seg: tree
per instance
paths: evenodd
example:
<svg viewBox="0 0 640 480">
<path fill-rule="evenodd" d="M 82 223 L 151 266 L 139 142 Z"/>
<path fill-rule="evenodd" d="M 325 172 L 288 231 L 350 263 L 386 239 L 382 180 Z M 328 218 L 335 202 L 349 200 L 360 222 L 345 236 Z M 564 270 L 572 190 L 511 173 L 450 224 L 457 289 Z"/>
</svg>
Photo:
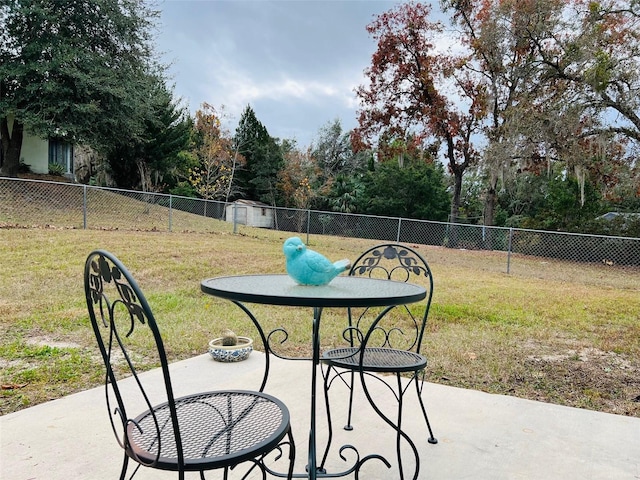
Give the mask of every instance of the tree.
<svg viewBox="0 0 640 480">
<path fill-rule="evenodd" d="M 356 175 L 350 176 L 339 174 L 332 185 L 329 197 L 329 204 L 332 211 L 344 213 L 356 213 L 358 208 L 358 204 L 362 199 L 364 191 L 364 187 L 361 177 Z"/>
<path fill-rule="evenodd" d="M 637 165 L 636 156 L 632 152 L 640 146 L 640 14 L 640 2 L 636 0 L 575 1 L 571 9 L 565 4 L 547 0 L 541 4 L 547 8 L 556 8 L 560 13 L 554 26 L 540 32 L 528 32 L 539 57 L 543 74 L 559 94 L 557 102 L 579 110 L 572 122 L 562 118 L 562 123 L 553 125 L 560 133 L 558 145 L 564 145 L 563 138 L 568 138 L 579 147 L 576 154 L 562 159 L 569 170 L 574 172 L 581 192 L 581 204 L 586 205 L 588 177 L 597 175 L 601 172 L 602 152 L 609 153 L 619 151 L 621 145 L 628 153 L 626 160 L 630 166 Z M 614 164 L 621 159 L 615 153 L 604 160 Z M 625 183 L 625 179 L 619 176 L 614 182 Z M 598 178 L 592 178 L 591 183 L 603 183 Z M 611 176 L 606 181 L 613 184 Z"/>
<path fill-rule="evenodd" d="M 560 13 L 553 28 L 548 28 L 543 31 L 528 31 L 546 75 L 556 81 L 566 83 L 580 93 L 581 102 L 592 118 L 601 119 L 608 117 L 603 128 L 584 129 L 583 135 L 597 134 L 603 131 L 622 135 L 640 143 L 640 0 L 575 0 L 571 6 L 557 0 L 545 0 L 544 4 Z M 612 113 L 621 119 L 616 122 L 610 120 Z"/>
<path fill-rule="evenodd" d="M 474 78 L 463 72 L 455 76 L 456 59 L 436 51 L 436 40 L 442 32 L 442 24 L 429 21 L 431 8 L 416 2 L 400 5 L 376 18 L 367 28 L 378 44 L 371 66 L 365 71 L 370 85 L 357 87 L 357 93 L 362 105 L 359 114 L 359 125 L 354 132 L 354 144 L 359 147 L 370 147 L 372 140 L 383 135 L 389 140 L 398 139 L 404 142 L 410 136 L 418 143 L 429 138 L 434 138 L 442 143 L 449 170 L 455 179 L 450 211 L 450 218 L 454 223 L 458 215 L 463 176 L 467 168 L 477 162 L 479 154 L 473 144 L 473 136 L 478 133 L 482 121 L 486 114 L 486 94 L 483 85 L 475 83 Z"/>
<path fill-rule="evenodd" d="M 385 162 L 379 165 L 374 172 L 368 172 L 363 179 L 363 193 L 361 197 L 359 212 L 368 214 L 440 221 L 446 221 L 450 202 L 450 198 L 446 190 L 443 167 L 438 164 L 416 163 L 403 167 L 393 162 Z"/>
<path fill-rule="evenodd" d="M 357 172 L 365 171 L 367 158 L 366 152 L 362 152 L 354 153 L 352 147 L 350 139 L 351 131 L 344 132 L 339 118 L 322 126 L 316 140 L 312 146 L 312 154 L 320 171 L 319 180 L 325 184 L 330 184 L 332 179 L 341 174 L 350 175 Z"/>
<path fill-rule="evenodd" d="M 340 119 L 335 119 L 321 127 L 314 142 L 310 148 L 313 161 L 318 171 L 312 184 L 315 199 L 314 206 L 318 209 L 334 209 L 336 205 L 333 197 L 336 193 L 334 187 L 339 178 L 350 178 L 366 171 L 369 153 L 365 151 L 354 152 L 351 142 L 351 131 L 343 131 Z"/>
<path fill-rule="evenodd" d="M 151 76 L 147 88 L 148 95 L 147 108 L 143 128 L 140 133 L 131 135 L 127 132 L 122 132 L 112 139 L 113 144 L 105 148 L 105 154 L 111 175 L 120 188 L 139 188 L 143 191 L 165 191 L 174 188 L 182 171 L 187 169 L 185 152 L 190 146 L 193 123 L 186 110 L 174 101 L 172 91 L 168 89 L 163 78 L 156 76 Z"/>
<path fill-rule="evenodd" d="M 284 164 L 282 152 L 276 140 L 270 136 L 267 130 L 257 118 L 252 108 L 247 106 L 241 116 L 234 139 L 234 143 L 240 154 L 245 158 L 246 162 L 243 169 L 239 169 L 236 174 L 239 190 L 244 198 L 263 201 L 274 206 L 277 193 L 278 173 Z"/>
<path fill-rule="evenodd" d="M 593 163 L 602 151 L 614 151 L 622 141 L 621 136 L 638 141 L 639 75 L 639 1 L 608 0 L 600 2 L 587 1 L 541 0 L 535 1 L 489 0 L 478 2 L 459 0 L 442 1 L 445 11 L 452 11 L 455 23 L 460 29 L 461 44 L 467 48 L 466 61 L 459 63 L 459 68 L 473 72 L 486 84 L 489 102 L 489 119 L 483 130 L 487 143 L 483 156 L 487 185 L 485 196 L 485 222 L 492 225 L 499 181 L 504 185 L 506 176 L 528 172 L 551 175 L 553 163 L 559 162 L 576 179 L 581 191 L 581 204 L 587 200 L 587 177 L 598 174 L 598 165 Z"/>
<path fill-rule="evenodd" d="M 589 166 L 588 172 L 578 177 L 573 170 L 567 170 L 566 163 L 554 160 L 546 164 L 539 163 L 540 171 L 531 168 L 516 175 L 505 178 L 505 187 L 499 196 L 501 211 L 505 214 L 504 222 L 498 224 L 513 227 L 540 228 L 598 234 L 611 234 L 611 231 L 600 230 L 594 223 L 596 217 L 609 211 L 637 212 L 640 205 L 640 189 L 637 175 L 624 159 L 624 145 L 609 143 L 608 148 L 590 156 L 584 151 L 582 163 Z"/>
<path fill-rule="evenodd" d="M 209 199 L 228 199 L 233 191 L 233 176 L 236 165 L 243 163 L 244 159 L 239 157 L 230 134 L 223 129 L 220 116 L 214 107 L 207 103 L 203 103 L 201 109 L 196 112 L 195 119 L 196 143 L 194 152 L 198 160 L 198 166 L 192 169 L 189 180 L 193 187 L 202 198 Z"/>
<path fill-rule="evenodd" d="M 54 135 L 78 143 L 87 144 L 100 151 L 110 144 L 115 132 L 126 132 L 134 136 L 142 133 L 144 126 L 148 75 L 155 68 L 151 43 L 151 30 L 159 13 L 138 0 L 95 0 L 90 2 L 67 0 L 6 0 L 0 7 L 0 133 L 2 137 L 3 162 L 0 171 L 3 175 L 15 176 L 18 171 L 23 132 L 27 130 L 43 137 Z"/>
<path fill-rule="evenodd" d="M 598 215 L 598 198 L 597 193 L 591 184 L 581 185 L 575 177 L 554 172 L 545 185 L 545 192 L 544 201 L 538 213 L 525 224 L 528 228 L 551 230 L 559 230 L 577 232 L 585 221 L 593 220 Z M 585 191 L 589 198 L 589 202 L 584 202 Z"/>
<path fill-rule="evenodd" d="M 312 157 L 307 153 L 300 152 L 298 149 L 285 146 L 284 166 L 280 171 L 278 175 L 278 187 L 282 200 L 282 206 L 300 209 L 308 209 L 316 193 L 313 189 L 312 186 L 318 173 L 318 169 Z"/>
<path fill-rule="evenodd" d="M 487 120 L 482 129 L 482 133 L 486 140 L 482 164 L 487 180 L 484 198 L 484 225 L 494 225 L 494 212 L 497 205 L 498 183 L 517 159 L 516 146 L 518 135 L 518 110 L 525 101 L 535 96 L 540 78 L 537 59 L 528 37 L 527 28 L 545 28 L 550 20 L 548 11 L 546 17 L 535 16 L 536 2 L 491 1 L 475 2 L 460 0 L 446 0 L 442 2 L 445 12 L 452 11 L 452 20 L 460 29 L 459 36 L 460 42 L 466 49 L 461 55 L 455 69 L 465 72 L 474 78 L 476 82 L 485 86 L 487 105 Z"/>
</svg>

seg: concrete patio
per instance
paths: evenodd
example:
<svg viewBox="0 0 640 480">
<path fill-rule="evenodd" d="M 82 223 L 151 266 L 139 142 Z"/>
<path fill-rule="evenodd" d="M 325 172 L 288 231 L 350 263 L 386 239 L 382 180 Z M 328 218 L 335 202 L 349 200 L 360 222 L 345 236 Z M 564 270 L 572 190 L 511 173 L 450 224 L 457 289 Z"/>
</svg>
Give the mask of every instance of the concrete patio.
<svg viewBox="0 0 640 480">
<path fill-rule="evenodd" d="M 424 395 L 434 432 L 439 441 L 437 445 L 427 444 L 424 425 L 412 392 L 408 395 L 406 423 L 407 430 L 418 445 L 420 457 L 420 479 L 454 480 L 472 478 L 476 480 L 527 479 L 592 479 L 613 480 L 640 479 L 640 419 L 601 413 L 439 385 L 426 384 Z M 122 454 L 113 437 L 104 403 L 103 387 L 83 392 L 0 417 L 0 479 L 5 480 L 24 480 L 117 479 L 119 474 Z M 348 443 L 355 446 L 362 456 L 381 452 L 393 465 L 389 470 L 379 461 L 368 461 L 359 478 L 367 479 L 398 479 L 393 431 L 376 417 L 363 396 L 358 397 L 353 432 L 342 430 L 346 408 L 346 389 L 338 385 L 332 391 L 335 432 L 334 448 Z M 172 364 L 172 376 L 177 396 L 204 390 L 232 388 L 256 388 L 265 356 L 255 351 L 248 360 L 235 364 L 216 363 L 206 354 Z M 266 391 L 280 397 L 290 408 L 297 449 L 297 471 L 305 471 L 308 427 L 310 363 L 275 360 Z M 135 478 L 144 480 L 178 478 L 175 473 L 142 469 Z M 345 470 L 348 466 L 333 447 L 327 467 L 329 471 Z M 162 379 L 158 370 L 143 375 L 159 386 Z M 379 406 L 394 408 L 392 399 L 380 397 Z M 324 414 L 320 407 L 318 424 L 322 429 Z M 413 463 L 409 461 L 405 472 L 413 470 Z M 222 478 L 219 474 L 212 474 L 208 478 Z M 326 437 L 320 433 L 319 444 Z"/>
</svg>

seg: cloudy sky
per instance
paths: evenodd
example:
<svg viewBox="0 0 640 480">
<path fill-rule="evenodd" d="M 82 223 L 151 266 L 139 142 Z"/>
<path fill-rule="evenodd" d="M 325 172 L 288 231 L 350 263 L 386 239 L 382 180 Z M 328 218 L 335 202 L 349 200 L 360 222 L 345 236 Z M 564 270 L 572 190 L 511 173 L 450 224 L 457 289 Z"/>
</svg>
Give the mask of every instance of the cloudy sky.
<svg viewBox="0 0 640 480">
<path fill-rule="evenodd" d="M 241 113 L 249 104 L 272 137 L 296 139 L 300 148 L 308 146 L 316 137 L 321 127 L 338 118 L 345 130 L 355 127 L 356 98 L 353 89 L 364 82 L 363 70 L 368 67 L 376 46 L 364 28 L 378 15 L 392 9 L 397 2 L 382 0 L 291 0 L 162 0 L 159 5 L 162 12 L 157 47 L 166 62 L 171 63 L 170 74 L 175 85 L 175 92 L 194 113 L 204 101 L 217 107 L 223 106 L 230 117 L 229 128 L 234 131 Z"/>
</svg>

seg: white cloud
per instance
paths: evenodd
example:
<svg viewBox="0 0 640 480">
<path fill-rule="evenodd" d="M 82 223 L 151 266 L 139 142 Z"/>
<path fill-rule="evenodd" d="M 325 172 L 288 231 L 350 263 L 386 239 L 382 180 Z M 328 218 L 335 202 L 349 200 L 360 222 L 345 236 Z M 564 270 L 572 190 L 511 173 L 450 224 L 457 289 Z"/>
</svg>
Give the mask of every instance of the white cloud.
<svg viewBox="0 0 640 480">
<path fill-rule="evenodd" d="M 338 97 L 338 90 L 334 86 L 320 82 L 309 82 L 285 77 L 280 80 L 255 80 L 245 75 L 237 75 L 218 80 L 219 84 L 231 95 L 237 98 L 239 103 L 249 103 L 259 100 L 285 101 L 298 100 L 306 102 L 321 102 L 323 97 Z"/>
<path fill-rule="evenodd" d="M 162 4 L 163 28 L 159 37 L 159 46 L 169 61 L 173 60 L 172 72 L 177 95 L 182 97 L 194 113 L 204 101 L 218 107 L 223 106 L 231 118 L 229 128 L 234 129 L 244 108 L 250 104 L 271 135 L 281 138 L 297 138 L 301 146 L 306 146 L 326 122 L 339 118 L 346 129 L 354 127 L 357 103 L 354 88 L 365 81 L 363 71 L 369 64 L 375 45 L 364 28 L 376 15 L 390 9 L 394 1 L 259 1 L 166 1 Z"/>
<path fill-rule="evenodd" d="M 231 64 L 221 62 L 218 57 L 208 61 L 208 73 L 197 82 L 206 98 L 215 100 L 203 100 L 216 104 L 223 104 L 232 115 L 237 117 L 248 104 L 252 105 L 258 102 L 271 102 L 285 104 L 314 105 L 318 106 L 339 105 L 351 110 L 357 103 L 354 92 L 355 82 L 339 84 L 330 76 L 324 79 L 309 80 L 304 78 L 296 78 L 284 72 L 276 73 L 272 72 L 268 75 L 261 76 L 261 72 L 247 72 L 235 67 Z"/>
</svg>

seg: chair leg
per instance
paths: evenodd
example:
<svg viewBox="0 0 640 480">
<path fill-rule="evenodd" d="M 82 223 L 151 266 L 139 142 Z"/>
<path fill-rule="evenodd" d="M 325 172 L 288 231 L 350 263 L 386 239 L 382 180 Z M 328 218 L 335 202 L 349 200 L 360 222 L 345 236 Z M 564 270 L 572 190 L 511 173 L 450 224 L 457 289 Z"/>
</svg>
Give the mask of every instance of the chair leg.
<svg viewBox="0 0 640 480">
<path fill-rule="evenodd" d="M 404 468 L 402 463 L 401 444 L 403 437 L 409 446 L 410 446 L 415 458 L 415 471 L 412 480 L 417 480 L 420 466 L 418 451 L 414 443 L 406 433 L 402 431 L 402 424 L 404 397 L 405 390 L 402 388 L 401 373 L 396 373 L 398 392 L 398 410 L 395 430 L 396 428 L 396 442 L 397 458 L 398 462 L 400 479 L 404 480 Z"/>
<path fill-rule="evenodd" d="M 353 400 L 355 384 L 354 377 L 355 375 L 353 371 L 351 371 L 350 374 L 349 398 L 348 416 L 346 425 L 344 426 L 344 430 L 350 431 L 354 429 L 351 423 L 352 414 Z"/>
<path fill-rule="evenodd" d="M 121 472 L 120 480 L 125 480 L 128 468 L 129 458 L 125 453 Z M 132 474 L 128 477 L 131 480 L 134 478 L 138 471 L 142 466 L 142 464 L 138 463 L 136 463 L 135 467 Z"/>
<path fill-rule="evenodd" d="M 392 385 L 382 380 L 385 385 L 393 392 L 398 402 L 398 406 L 396 418 L 392 419 L 385 414 L 376 403 L 370 393 L 365 380 L 365 372 L 360 371 L 359 374 L 364 393 L 370 405 L 380 418 L 396 431 L 396 455 L 398 463 L 399 480 L 404 480 L 404 468 L 402 462 L 402 442 L 403 438 L 413 454 L 415 462 L 415 469 L 412 480 L 418 480 L 420 458 L 415 444 L 406 432 L 402 430 L 403 403 L 405 394 L 408 386 L 403 387 L 402 382 L 402 377 L 400 373 L 395 373 L 397 392 Z"/>
<path fill-rule="evenodd" d="M 428 443 L 433 444 L 437 444 L 438 440 L 434 437 L 427 414 L 426 409 L 424 405 L 421 393 L 421 389 L 419 383 L 417 374 L 414 375 L 414 379 L 416 387 L 416 391 L 425 422 L 429 433 Z"/>
<path fill-rule="evenodd" d="M 296 451 L 292 431 L 291 426 L 288 433 L 290 450 L 289 457 L 290 462 L 289 463 L 289 468 L 287 478 L 289 480 L 293 479 L 293 474 L 295 461 Z"/>
<path fill-rule="evenodd" d="M 326 370 L 323 374 L 324 378 L 324 389 L 323 387 L 325 402 L 325 410 L 327 417 L 327 441 L 325 449 L 321 460 L 319 466 L 319 468 L 323 469 L 331 446 L 333 434 L 332 418 L 331 414 L 329 393 L 330 383 L 331 385 L 330 379 L 332 371 L 336 369 L 330 365 L 328 365 Z"/>
<path fill-rule="evenodd" d="M 325 374 L 323 374 L 325 378 L 325 395 L 328 395 L 329 384 L 334 380 L 329 381 L 331 372 L 333 369 L 335 377 L 334 378 L 338 377 L 345 385 L 349 390 L 349 395 L 348 416 L 346 424 L 343 428 L 348 431 L 354 430 L 351 424 L 353 404 L 355 378 L 355 374 L 354 370 L 339 372 L 336 367 L 328 366 Z M 342 376 L 348 373 L 349 377 L 349 380 L 345 380 Z M 327 399 L 327 410 L 329 404 Z"/>
<path fill-rule="evenodd" d="M 120 480 L 125 480 L 128 464 L 129 457 L 125 454 L 124 455 L 123 463 L 122 465 L 120 477 Z"/>
<path fill-rule="evenodd" d="M 403 399 L 401 383 L 399 374 L 397 374 L 398 385 L 399 389 L 398 402 L 398 408 L 396 424 L 396 453 L 398 462 L 399 474 L 399 478 L 402 480 L 404 479 L 404 471 L 402 463 L 401 450 L 401 438 L 402 416 Z"/>
</svg>

